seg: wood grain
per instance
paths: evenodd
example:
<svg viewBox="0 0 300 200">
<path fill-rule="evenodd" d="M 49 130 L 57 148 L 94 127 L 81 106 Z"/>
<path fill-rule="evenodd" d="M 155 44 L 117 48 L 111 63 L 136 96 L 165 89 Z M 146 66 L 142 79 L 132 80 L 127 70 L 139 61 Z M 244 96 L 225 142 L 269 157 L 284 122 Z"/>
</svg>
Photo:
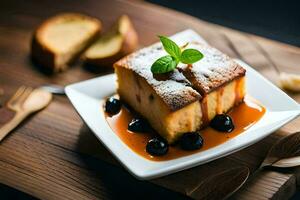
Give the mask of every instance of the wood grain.
<svg viewBox="0 0 300 200">
<path fill-rule="evenodd" d="M 55 97 L 52 103 L 44 110 L 29 118 L 0 144 L 0 182 L 42 199 L 102 199 L 123 197 L 142 198 L 165 193 L 174 198 L 185 198 L 168 190 L 184 194 L 194 188 L 202 180 L 211 175 L 234 167 L 243 166 L 249 167 L 252 174 L 250 181 L 233 197 L 237 199 L 285 199 L 293 195 L 299 182 L 300 173 L 299 169 L 284 171 L 263 171 L 254 173 L 259 166 L 271 145 L 280 138 L 293 132 L 299 131 L 300 121 L 295 120 L 275 133 L 254 145 L 224 158 L 181 172 L 148 182 L 141 182 L 132 177 L 112 156 L 101 144 L 81 120 L 65 97 Z M 295 47 L 273 41 L 204 22 L 187 15 L 144 2 L 111 1 L 107 0 L 99 1 L 94 0 L 84 1 L 76 0 L 72 1 L 62 0 L 56 3 L 49 0 L 36 1 L 38 0 L 22 1 L 11 0 L 2 2 L 0 9 L 0 88 L 5 89 L 4 100 L 8 99 L 20 85 L 35 87 L 48 83 L 64 85 L 98 76 L 109 72 L 103 72 L 96 74 L 86 70 L 79 63 L 75 63 L 67 72 L 52 76 L 43 73 L 31 63 L 29 55 L 29 46 L 32 33 L 37 26 L 45 19 L 59 12 L 70 11 L 82 12 L 97 17 L 102 20 L 105 30 L 109 27 L 118 16 L 125 13 L 131 17 L 140 37 L 140 46 L 148 45 L 157 40 L 155 35 L 160 34 L 168 35 L 189 28 L 193 28 L 199 33 L 211 44 L 232 57 L 240 57 L 258 70 L 271 81 L 276 82 L 276 76 L 272 64 L 276 64 L 280 70 L 290 72 L 297 72 L 300 61 L 300 49 Z M 13 117 L 12 113 L 2 108 L 0 112 L 0 124 Z M 300 95 L 290 94 L 295 100 L 300 101 Z M 261 52 L 261 48 L 268 53 L 267 57 Z M 170 190 L 162 189 L 154 185 L 158 185 Z"/>
</svg>

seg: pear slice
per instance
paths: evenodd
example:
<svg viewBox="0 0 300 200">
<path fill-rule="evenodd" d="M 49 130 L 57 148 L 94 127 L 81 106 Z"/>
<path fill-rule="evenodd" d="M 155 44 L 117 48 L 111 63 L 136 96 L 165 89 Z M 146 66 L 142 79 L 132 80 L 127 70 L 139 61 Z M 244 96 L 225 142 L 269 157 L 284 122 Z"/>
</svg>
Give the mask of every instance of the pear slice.
<svg viewBox="0 0 300 200">
<path fill-rule="evenodd" d="M 131 53 L 137 48 L 138 44 L 138 37 L 136 32 L 131 22 L 131 21 L 127 15 L 122 15 L 118 20 L 114 26 L 105 34 L 99 37 L 94 44 L 91 45 L 86 51 L 83 56 L 84 61 L 87 63 L 98 66 L 111 66 L 115 62 L 126 55 Z"/>
<path fill-rule="evenodd" d="M 282 72 L 279 77 L 280 85 L 281 88 L 294 92 L 300 92 L 300 75 L 298 74 L 290 73 L 286 73 Z"/>
</svg>

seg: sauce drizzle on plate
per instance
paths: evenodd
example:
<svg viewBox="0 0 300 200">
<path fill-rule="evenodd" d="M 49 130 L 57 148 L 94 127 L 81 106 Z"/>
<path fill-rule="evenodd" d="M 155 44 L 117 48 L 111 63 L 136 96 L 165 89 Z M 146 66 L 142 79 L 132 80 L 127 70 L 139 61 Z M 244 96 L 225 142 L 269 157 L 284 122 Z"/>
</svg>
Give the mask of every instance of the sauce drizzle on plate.
<svg viewBox="0 0 300 200">
<path fill-rule="evenodd" d="M 132 132 L 127 129 L 130 122 L 134 117 L 130 110 L 124 106 L 122 106 L 121 110 L 118 114 L 111 116 L 105 113 L 106 118 L 107 122 L 115 134 L 117 134 L 119 137 L 128 147 L 141 156 L 147 159 L 154 161 L 164 161 L 178 158 L 180 157 L 189 155 L 212 148 L 225 142 L 238 135 L 242 133 L 248 129 L 261 119 L 265 112 L 265 108 L 256 100 L 252 97 L 246 96 L 243 103 L 240 104 L 227 113 L 232 119 L 236 128 L 230 133 L 219 132 L 209 127 L 199 131 L 204 141 L 202 148 L 197 150 L 189 151 L 182 150 L 179 145 L 169 146 L 169 150 L 167 154 L 162 156 L 153 156 L 146 152 L 146 148 L 147 142 L 158 133 L 138 133 Z M 102 112 L 105 112 L 102 104 Z"/>
</svg>

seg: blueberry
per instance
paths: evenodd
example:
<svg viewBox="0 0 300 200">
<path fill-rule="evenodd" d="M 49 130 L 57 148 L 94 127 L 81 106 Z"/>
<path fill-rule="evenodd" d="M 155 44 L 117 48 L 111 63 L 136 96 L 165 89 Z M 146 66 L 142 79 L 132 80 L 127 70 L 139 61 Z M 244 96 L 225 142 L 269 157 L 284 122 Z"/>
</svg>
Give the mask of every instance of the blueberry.
<svg viewBox="0 0 300 200">
<path fill-rule="evenodd" d="M 146 151 L 150 154 L 156 156 L 160 156 L 164 155 L 168 152 L 168 148 L 169 146 L 167 142 L 167 141 L 160 137 L 156 137 L 149 140 L 146 147 Z"/>
<path fill-rule="evenodd" d="M 111 97 L 107 99 L 105 105 L 105 111 L 110 114 L 113 115 L 117 114 L 121 109 L 122 104 L 121 101 L 113 97 Z"/>
<path fill-rule="evenodd" d="M 189 132 L 182 135 L 179 141 L 181 148 L 185 150 L 195 150 L 201 148 L 203 145 L 203 140 L 199 133 L 197 132 Z"/>
<path fill-rule="evenodd" d="M 148 132 L 150 129 L 150 127 L 148 123 L 145 119 L 141 118 L 135 118 L 129 123 L 128 127 L 128 131 L 129 130 L 133 132 Z"/>
<path fill-rule="evenodd" d="M 210 126 L 214 129 L 221 132 L 228 132 L 228 133 L 233 131 L 234 129 L 234 125 L 232 120 L 231 117 L 225 114 L 217 114 L 210 123 Z"/>
</svg>

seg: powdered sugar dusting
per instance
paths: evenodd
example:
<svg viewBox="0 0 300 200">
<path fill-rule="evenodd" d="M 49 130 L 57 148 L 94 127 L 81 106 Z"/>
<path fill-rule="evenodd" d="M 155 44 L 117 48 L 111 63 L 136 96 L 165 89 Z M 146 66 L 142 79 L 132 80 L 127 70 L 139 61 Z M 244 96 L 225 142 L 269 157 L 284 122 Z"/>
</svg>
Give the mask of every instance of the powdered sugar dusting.
<svg viewBox="0 0 300 200">
<path fill-rule="evenodd" d="M 151 71 L 151 66 L 154 62 L 154 61 L 163 56 L 167 54 L 163 49 L 160 42 L 149 47 L 142 49 L 120 61 L 119 65 L 125 66 L 132 70 L 140 76 L 146 79 L 146 80 L 167 105 L 173 110 L 179 109 L 191 103 L 200 99 L 201 95 L 197 91 L 190 87 L 191 83 L 177 70 L 175 70 L 163 76 L 167 76 L 167 79 L 162 78 L 162 79 L 156 77 Z"/>
<path fill-rule="evenodd" d="M 245 74 L 245 70 L 229 57 L 218 50 L 208 45 L 197 43 L 199 42 L 192 42 L 185 48 L 191 48 L 199 50 L 204 56 L 201 60 L 189 66 L 182 64 L 178 66 L 185 72 L 185 74 L 190 80 L 193 79 L 193 86 L 202 93 L 202 95 L 211 91 L 224 84 L 225 83 L 229 82 L 235 78 L 241 76 Z"/>
</svg>

